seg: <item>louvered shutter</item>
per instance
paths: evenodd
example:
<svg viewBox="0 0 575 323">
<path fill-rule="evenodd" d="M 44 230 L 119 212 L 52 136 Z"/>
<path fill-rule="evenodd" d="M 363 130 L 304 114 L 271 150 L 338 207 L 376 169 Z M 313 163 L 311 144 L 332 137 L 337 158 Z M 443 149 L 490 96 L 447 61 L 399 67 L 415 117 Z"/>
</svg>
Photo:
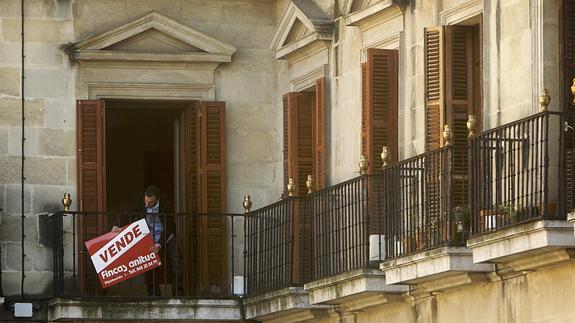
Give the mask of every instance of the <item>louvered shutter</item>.
<svg viewBox="0 0 575 323">
<path fill-rule="evenodd" d="M 443 126 L 444 97 L 443 60 L 443 32 L 442 27 L 429 27 L 425 29 L 424 42 L 424 52 L 425 56 L 424 60 L 425 68 L 424 66 L 425 78 L 424 82 L 425 92 L 425 141 L 426 152 L 442 147 L 442 139 L 441 135 Z"/>
<path fill-rule="evenodd" d="M 295 135 L 296 124 L 295 119 L 295 113 L 297 106 L 297 92 L 291 92 L 283 95 L 283 185 L 284 195 L 287 196 L 287 188 L 288 180 L 292 175 L 291 166 L 292 166 L 290 153 L 293 154 L 293 148 L 290 148 L 290 143 L 292 144 L 296 140 Z"/>
<path fill-rule="evenodd" d="M 563 109 L 570 124 L 575 125 L 574 107 L 572 106 L 573 98 L 570 88 L 575 77 L 575 1 L 571 0 L 563 0 L 562 17 L 562 47 L 563 77 L 564 81 L 562 86 L 564 93 L 564 104 Z M 564 184 L 566 209 L 570 210 L 575 208 L 575 131 L 570 130 L 565 133 L 564 149 L 565 153 L 564 157 L 565 169 Z"/>
<path fill-rule="evenodd" d="M 362 68 L 362 152 L 370 162 L 370 172 L 381 172 L 382 162 L 380 156 L 383 146 L 387 146 L 391 156 L 391 161 L 396 161 L 398 157 L 398 65 L 398 50 L 368 49 L 366 53 L 367 59 Z"/>
<path fill-rule="evenodd" d="M 99 100 L 79 100 L 77 104 L 77 155 L 78 189 L 79 210 L 85 212 L 105 212 L 105 180 L 104 159 L 105 135 L 104 102 Z M 78 218 L 76 231 L 78 235 L 78 250 L 84 250 L 84 242 L 102 234 L 103 230 L 104 216 L 86 213 Z M 80 252 L 79 262 L 81 290 L 86 295 L 95 295 L 100 289 L 99 284 L 89 257 L 86 252 Z"/>
<path fill-rule="evenodd" d="M 199 171 L 199 131 L 200 127 L 199 120 L 199 102 L 194 102 L 181 112 L 179 121 L 180 135 L 181 168 L 179 182 L 181 201 L 180 209 L 187 213 L 194 214 L 200 212 L 199 208 L 200 198 L 198 188 L 200 184 Z M 200 248 L 200 223 L 198 216 L 190 216 L 185 218 L 186 224 L 179 229 L 186 231 L 178 232 L 183 248 L 183 252 L 186 256 L 187 262 L 183 264 L 184 281 L 187 285 L 189 295 L 196 295 L 200 293 L 199 273 L 201 272 L 199 246 Z"/>
<path fill-rule="evenodd" d="M 475 84 L 474 69 L 475 56 L 474 43 L 474 26 L 447 26 L 445 30 L 446 101 L 445 110 L 446 122 L 451 128 L 453 132 L 452 185 L 451 192 L 454 206 L 468 205 L 468 163 L 467 140 L 468 132 L 466 124 L 469 115 L 479 111 L 479 107 L 475 107 L 475 91 L 479 91 L 479 85 Z"/>
<path fill-rule="evenodd" d="M 312 117 L 313 121 L 313 165 L 312 174 L 308 174 L 309 176 L 313 174 L 315 189 L 320 189 L 325 186 L 326 176 L 326 158 L 327 154 L 326 149 L 325 120 L 326 120 L 325 113 L 325 90 L 326 92 L 325 83 L 325 78 L 321 78 L 316 81 L 315 104 Z"/>
<path fill-rule="evenodd" d="M 225 102 L 200 102 L 200 150 L 198 159 L 200 163 L 199 174 L 199 191 L 200 201 L 199 206 L 201 213 L 209 215 L 200 219 L 200 240 L 201 281 L 202 291 L 211 295 L 218 294 L 224 295 L 228 293 L 227 274 L 227 229 L 226 218 L 222 215 L 226 210 L 226 152 L 225 129 Z"/>
<path fill-rule="evenodd" d="M 313 171 L 313 139 L 312 112 L 315 100 L 315 95 L 311 92 L 295 92 L 286 94 L 287 98 L 287 110 L 284 114 L 287 114 L 287 124 L 284 118 L 284 132 L 287 132 L 287 144 L 284 137 L 284 150 L 287 145 L 287 172 L 284 167 L 285 184 L 287 185 L 287 178 L 292 178 L 296 187 L 295 195 L 303 195 L 307 194 L 306 182 L 308 174 L 314 176 Z"/>
</svg>

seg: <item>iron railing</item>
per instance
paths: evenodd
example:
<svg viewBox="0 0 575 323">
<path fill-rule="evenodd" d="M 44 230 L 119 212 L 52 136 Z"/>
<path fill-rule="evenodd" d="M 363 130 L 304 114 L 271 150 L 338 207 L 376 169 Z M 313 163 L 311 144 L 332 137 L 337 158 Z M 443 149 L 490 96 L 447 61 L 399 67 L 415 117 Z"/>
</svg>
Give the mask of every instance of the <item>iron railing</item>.
<svg viewBox="0 0 575 323">
<path fill-rule="evenodd" d="M 84 242 L 111 231 L 113 226 L 123 226 L 145 217 L 145 214 L 122 214 L 61 211 L 51 215 L 54 244 L 54 297 L 90 298 L 111 297 L 146 298 L 150 297 L 207 298 L 224 298 L 231 297 L 233 292 L 232 282 L 235 275 L 242 275 L 236 271 L 239 266 L 235 264 L 234 249 L 239 242 L 234 228 L 234 219 L 244 215 L 224 214 L 158 214 L 164 228 L 160 243 L 162 247 L 160 254 L 162 266 L 106 289 L 101 287 Z"/>
<path fill-rule="evenodd" d="M 289 197 L 280 201 L 247 214 L 245 218 L 245 242 L 246 246 L 245 261 L 246 290 L 248 295 L 252 296 L 283 288 L 301 286 L 310 281 L 310 245 L 309 202 L 307 197 Z"/>
<path fill-rule="evenodd" d="M 472 199 L 472 234 L 477 235 L 516 224 L 538 219 L 565 219 L 565 194 L 569 195 L 573 192 L 566 192 L 564 183 L 573 183 L 573 169 L 566 171 L 564 163 L 566 155 L 565 143 L 566 133 L 572 137 L 573 131 L 565 122 L 566 114 L 548 111 L 539 113 L 481 133 L 470 139 L 472 179 L 471 183 Z"/>
<path fill-rule="evenodd" d="M 340 274 L 349 271 L 362 268 L 375 267 L 377 261 L 381 260 L 378 254 L 370 256 L 370 221 L 373 222 L 368 213 L 368 189 L 370 180 L 369 176 L 361 176 L 342 183 L 317 191 L 309 195 L 312 218 L 311 225 L 312 253 L 312 279 L 315 280 Z"/>
<path fill-rule="evenodd" d="M 374 201 L 375 211 L 383 213 L 384 222 L 381 230 L 385 235 L 385 254 L 387 258 L 394 258 L 444 246 L 456 246 L 463 245 L 465 241 L 465 236 L 468 231 L 464 217 L 468 215 L 467 196 L 467 174 L 463 172 L 465 166 L 456 167 L 459 161 L 455 157 L 455 150 L 453 146 L 449 146 L 422 154 L 388 166 L 384 168 L 378 185 L 373 188 L 377 195 Z"/>
</svg>

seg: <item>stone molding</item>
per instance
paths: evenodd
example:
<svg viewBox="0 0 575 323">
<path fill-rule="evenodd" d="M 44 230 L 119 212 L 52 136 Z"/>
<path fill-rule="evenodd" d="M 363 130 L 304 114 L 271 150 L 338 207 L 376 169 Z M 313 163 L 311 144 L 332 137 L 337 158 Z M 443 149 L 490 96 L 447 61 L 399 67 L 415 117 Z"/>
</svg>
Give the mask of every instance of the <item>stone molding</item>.
<svg viewBox="0 0 575 323">
<path fill-rule="evenodd" d="M 440 21 L 442 25 L 453 25 L 482 13 L 484 4 L 482 0 L 470 0 L 466 2 L 452 8 L 447 9 L 440 12 Z"/>
<path fill-rule="evenodd" d="M 356 26 L 363 30 L 368 29 L 376 25 L 382 24 L 389 20 L 402 14 L 401 8 L 396 0 L 383 0 L 349 14 L 345 18 L 345 24 L 348 26 Z"/>
<path fill-rule="evenodd" d="M 309 294 L 301 287 L 289 287 L 259 295 L 245 298 L 243 303 L 245 310 L 246 319 L 256 319 L 260 321 L 290 321 L 294 322 L 307 320 L 324 315 L 329 307 L 322 305 L 311 305 L 309 301 Z"/>
<path fill-rule="evenodd" d="M 407 256 L 389 260 L 380 264 L 380 268 L 385 274 L 387 284 L 419 284 L 445 278 L 464 273 L 479 273 L 490 272 L 494 270 L 494 266 L 490 264 L 477 264 L 473 263 L 472 251 L 465 247 L 441 247 L 426 252 L 422 252 Z M 447 285 L 442 288 L 447 288 Z"/>
<path fill-rule="evenodd" d="M 309 292 L 310 300 L 310 304 L 330 304 L 337 305 L 340 309 L 348 312 L 352 312 L 387 303 L 393 303 L 403 300 L 402 294 L 408 291 L 408 286 L 400 285 L 386 285 L 385 280 L 385 276 L 380 270 L 374 269 L 359 269 L 335 276 L 322 279 L 305 284 L 304 289 Z"/>
<path fill-rule="evenodd" d="M 241 312 L 241 304 L 235 300 L 223 300 L 207 299 L 193 300 L 171 299 L 160 299 L 144 301 L 124 301 L 114 300 L 86 301 L 63 299 L 54 299 L 49 303 L 48 316 L 48 322 L 63 320 L 96 320 L 100 321 L 119 320 L 135 320 L 139 321 L 158 320 L 234 320 L 238 321 L 242 319 Z"/>
<path fill-rule="evenodd" d="M 483 234 L 468 240 L 467 245 L 473 252 L 473 261 L 477 263 L 484 262 L 504 263 L 516 270 L 526 270 L 549 265 L 571 259 L 575 249 L 575 239 L 573 225 L 566 221 L 554 220 L 540 220 L 514 226 Z"/>
<path fill-rule="evenodd" d="M 325 77 L 328 73 L 328 66 L 329 65 L 325 64 L 321 66 L 291 80 L 290 83 L 290 90 L 293 92 L 298 92 L 306 89 L 310 87 L 315 86 L 317 79 Z"/>
<path fill-rule="evenodd" d="M 128 99 L 147 100 L 151 99 L 166 100 L 204 100 L 211 101 L 215 100 L 215 84 L 172 84 L 150 83 L 87 83 L 87 93 L 86 97 L 89 99 Z"/>
<path fill-rule="evenodd" d="M 67 49 L 73 61 L 143 61 L 174 62 L 231 62 L 231 58 L 236 50 L 234 46 L 168 18 L 155 12 L 152 12 L 116 28 L 70 45 Z M 151 30 L 157 31 L 155 38 L 160 39 L 161 35 L 173 39 L 172 43 L 177 42 L 182 43 L 176 53 L 160 53 L 146 50 L 136 51 L 130 51 L 114 50 L 113 47 L 134 37 L 138 37 Z"/>
<path fill-rule="evenodd" d="M 293 54 L 308 47 L 317 47 L 316 43 L 320 43 L 322 48 L 327 48 L 326 42 L 332 41 L 333 21 L 318 8 L 313 2 L 304 0 L 291 0 L 283 14 L 271 40 L 269 48 L 275 52 L 276 59 L 288 58 Z M 291 31 L 298 20 L 306 27 L 308 32 L 302 38 L 296 39 L 286 44 Z"/>
</svg>

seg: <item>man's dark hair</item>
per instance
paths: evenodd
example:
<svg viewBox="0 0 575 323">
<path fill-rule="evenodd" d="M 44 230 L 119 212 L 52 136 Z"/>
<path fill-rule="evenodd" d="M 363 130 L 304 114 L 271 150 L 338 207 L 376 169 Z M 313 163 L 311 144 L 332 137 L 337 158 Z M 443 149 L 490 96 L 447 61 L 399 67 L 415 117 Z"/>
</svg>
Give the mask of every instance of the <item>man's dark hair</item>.
<svg viewBox="0 0 575 323">
<path fill-rule="evenodd" d="M 161 192 L 159 188 L 157 186 L 153 185 L 149 185 L 146 189 L 145 192 L 145 196 L 151 197 L 154 196 L 158 198 L 159 200 L 161 193 Z"/>
</svg>

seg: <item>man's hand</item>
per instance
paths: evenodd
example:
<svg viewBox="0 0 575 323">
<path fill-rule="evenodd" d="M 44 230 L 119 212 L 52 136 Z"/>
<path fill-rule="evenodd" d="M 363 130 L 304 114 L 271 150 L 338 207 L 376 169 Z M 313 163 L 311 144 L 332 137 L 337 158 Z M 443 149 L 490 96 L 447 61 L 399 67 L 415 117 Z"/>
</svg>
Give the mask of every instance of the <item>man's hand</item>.
<svg viewBox="0 0 575 323">
<path fill-rule="evenodd" d="M 160 251 L 161 247 L 162 246 L 158 243 L 155 243 L 153 247 L 150 248 L 150 252 L 158 253 Z"/>
<path fill-rule="evenodd" d="M 120 232 L 120 228 L 119 227 L 114 225 L 111 230 L 111 232 L 117 233 Z"/>
</svg>

